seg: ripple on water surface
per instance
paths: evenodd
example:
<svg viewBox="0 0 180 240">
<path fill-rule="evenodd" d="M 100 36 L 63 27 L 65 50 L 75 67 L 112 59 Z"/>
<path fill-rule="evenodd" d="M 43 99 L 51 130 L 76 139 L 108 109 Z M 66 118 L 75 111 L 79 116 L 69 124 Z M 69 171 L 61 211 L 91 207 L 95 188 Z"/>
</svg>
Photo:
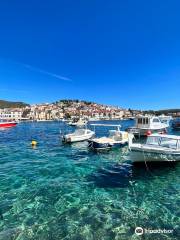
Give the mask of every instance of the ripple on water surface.
<svg viewBox="0 0 180 240">
<path fill-rule="evenodd" d="M 179 193 L 179 178 L 180 168 L 178 164 L 165 166 L 151 166 L 147 169 L 143 166 L 134 166 L 129 162 L 124 160 L 124 156 L 128 156 L 128 151 L 127 147 L 120 149 L 103 153 L 95 153 L 88 150 L 87 143 L 79 143 L 65 146 L 60 143 L 59 138 L 59 130 L 64 128 L 63 123 L 55 123 L 33 123 L 19 124 L 16 128 L 0 132 L 0 240 L 17 239 L 40 239 L 44 240 L 49 239 L 57 240 L 62 239 L 86 240 L 135 239 L 141 239 L 133 233 L 136 226 L 153 229 L 174 229 L 174 234 L 146 235 L 144 239 L 178 239 L 180 194 Z M 39 144 L 35 149 L 32 149 L 29 144 L 32 138 L 36 138 Z"/>
</svg>

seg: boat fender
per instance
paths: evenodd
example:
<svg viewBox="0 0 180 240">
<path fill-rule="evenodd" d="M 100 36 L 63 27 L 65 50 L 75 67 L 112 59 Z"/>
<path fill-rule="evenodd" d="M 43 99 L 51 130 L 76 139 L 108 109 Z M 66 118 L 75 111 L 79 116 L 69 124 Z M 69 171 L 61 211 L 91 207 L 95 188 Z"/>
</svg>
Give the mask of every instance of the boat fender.
<svg viewBox="0 0 180 240">
<path fill-rule="evenodd" d="M 149 129 L 146 133 L 146 136 L 150 136 L 152 133 Z"/>
</svg>

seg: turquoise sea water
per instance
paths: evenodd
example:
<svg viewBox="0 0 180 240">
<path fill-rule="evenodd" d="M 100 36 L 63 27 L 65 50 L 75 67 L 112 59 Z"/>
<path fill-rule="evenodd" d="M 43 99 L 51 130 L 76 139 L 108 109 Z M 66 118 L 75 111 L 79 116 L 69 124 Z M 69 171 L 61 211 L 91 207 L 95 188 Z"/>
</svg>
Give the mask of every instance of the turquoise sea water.
<svg viewBox="0 0 180 240">
<path fill-rule="evenodd" d="M 101 153 L 89 151 L 85 142 L 68 145 L 62 145 L 59 136 L 60 129 L 65 131 L 65 124 L 58 122 L 47 122 L 45 123 L 22 123 L 11 129 L 0 131 L 0 240 L 8 240 L 12 239 L 23 240 L 31 239 L 36 240 L 69 240 L 108 240 L 113 239 L 117 240 L 140 239 L 178 239 L 179 230 L 180 200 L 179 184 L 180 164 L 169 164 L 165 166 L 133 166 L 128 158 L 128 147 Z M 173 229 L 173 234 L 145 234 L 141 236 L 135 235 L 134 231 L 137 226 L 148 229 Z M 39 142 L 36 148 L 32 148 L 30 143 L 33 138 Z M 125 121 L 121 123 L 124 129 L 134 122 Z M 108 130 L 97 128 L 98 135 L 103 135 Z"/>
</svg>

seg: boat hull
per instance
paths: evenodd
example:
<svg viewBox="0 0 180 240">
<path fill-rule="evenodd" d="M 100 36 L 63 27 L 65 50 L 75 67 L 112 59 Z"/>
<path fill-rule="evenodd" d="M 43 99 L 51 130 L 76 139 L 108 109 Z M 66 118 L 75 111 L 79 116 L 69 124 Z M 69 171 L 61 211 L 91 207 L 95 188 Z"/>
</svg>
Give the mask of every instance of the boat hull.
<svg viewBox="0 0 180 240">
<path fill-rule="evenodd" d="M 100 143 L 96 141 L 90 140 L 89 143 L 89 147 L 96 150 L 103 150 L 107 149 L 106 150 L 114 148 L 118 148 L 122 147 L 126 145 L 128 145 L 128 144 L 127 142 L 121 143 L 116 143 L 112 144 L 108 143 Z"/>
<path fill-rule="evenodd" d="M 68 136 L 68 135 L 63 137 L 63 141 L 67 143 L 71 143 L 76 142 L 86 141 L 90 139 L 94 136 L 94 133 L 90 133 L 92 134 L 87 134 L 83 136 Z"/>
<path fill-rule="evenodd" d="M 18 124 L 14 122 L 15 123 L 5 122 L 4 123 L 0 123 L 0 128 L 9 128 L 14 127 Z"/>
<path fill-rule="evenodd" d="M 180 153 L 167 153 L 159 152 L 159 153 L 151 151 L 143 151 L 135 149 L 131 149 L 130 154 L 130 160 L 133 162 L 175 162 L 180 161 Z"/>
<path fill-rule="evenodd" d="M 180 130 L 180 123 L 175 123 L 177 124 L 172 124 L 172 128 L 175 130 Z"/>
<path fill-rule="evenodd" d="M 70 125 L 68 126 L 79 127 L 87 125 L 84 123 L 80 124 L 72 123 L 67 125 Z"/>
</svg>

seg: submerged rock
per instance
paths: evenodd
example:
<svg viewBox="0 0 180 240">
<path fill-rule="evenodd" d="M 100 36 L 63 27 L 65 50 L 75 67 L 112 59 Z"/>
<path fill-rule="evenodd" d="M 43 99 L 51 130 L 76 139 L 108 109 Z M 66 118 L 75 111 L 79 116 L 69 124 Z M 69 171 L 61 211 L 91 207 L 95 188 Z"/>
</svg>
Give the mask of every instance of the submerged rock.
<svg viewBox="0 0 180 240">
<path fill-rule="evenodd" d="M 10 228 L 1 232 L 0 233 L 0 240 L 12 240 L 16 239 L 16 237 L 20 234 L 21 230 L 20 228 Z"/>
</svg>

